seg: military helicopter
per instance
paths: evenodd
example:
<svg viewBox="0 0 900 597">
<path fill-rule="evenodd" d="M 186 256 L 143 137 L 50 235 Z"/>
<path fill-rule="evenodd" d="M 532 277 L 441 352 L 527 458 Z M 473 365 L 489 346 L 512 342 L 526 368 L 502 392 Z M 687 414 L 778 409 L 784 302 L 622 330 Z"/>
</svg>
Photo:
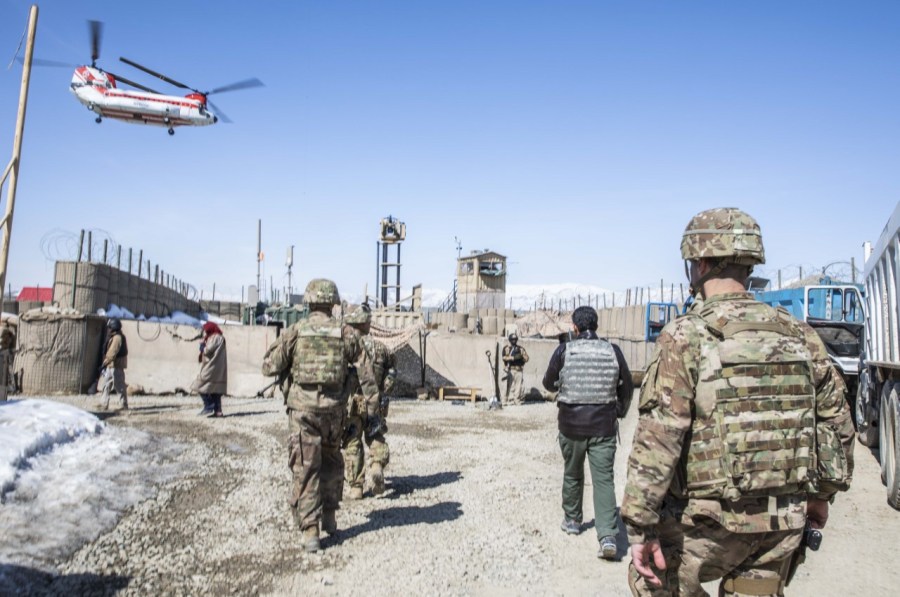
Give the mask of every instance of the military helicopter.
<svg viewBox="0 0 900 597">
<path fill-rule="evenodd" d="M 121 56 L 121 61 L 176 87 L 192 91 L 185 96 L 167 95 L 98 67 L 102 29 L 102 22 L 89 20 L 92 64 L 79 66 L 75 69 L 69 89 L 83 105 L 97 114 L 95 120 L 99 125 L 105 117 L 126 122 L 167 127 L 169 135 L 174 135 L 174 128 L 180 126 L 205 126 L 214 124 L 219 121 L 231 123 L 230 119 L 208 99 L 208 95 L 263 86 L 259 79 L 253 78 L 202 92 Z M 120 89 L 118 83 L 123 83 L 140 91 Z"/>
</svg>

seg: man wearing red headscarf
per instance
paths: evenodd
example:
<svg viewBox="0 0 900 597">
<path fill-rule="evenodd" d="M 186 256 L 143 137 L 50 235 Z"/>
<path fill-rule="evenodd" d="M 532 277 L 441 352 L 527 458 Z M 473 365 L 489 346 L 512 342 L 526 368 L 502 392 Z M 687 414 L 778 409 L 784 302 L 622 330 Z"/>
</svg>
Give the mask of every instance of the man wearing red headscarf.
<svg viewBox="0 0 900 597">
<path fill-rule="evenodd" d="M 203 409 L 199 414 L 214 417 L 222 417 L 221 398 L 227 391 L 227 365 L 226 342 L 221 330 L 217 324 L 208 322 L 203 325 L 203 338 L 200 345 L 200 353 L 197 360 L 201 363 L 201 369 L 192 387 L 203 399 Z"/>
</svg>

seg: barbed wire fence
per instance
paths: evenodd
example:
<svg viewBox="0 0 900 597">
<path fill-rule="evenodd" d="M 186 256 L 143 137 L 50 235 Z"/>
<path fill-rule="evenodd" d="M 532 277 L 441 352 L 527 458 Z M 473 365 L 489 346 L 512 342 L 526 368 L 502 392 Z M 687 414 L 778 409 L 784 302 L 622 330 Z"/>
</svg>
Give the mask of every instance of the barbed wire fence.
<svg viewBox="0 0 900 597">
<path fill-rule="evenodd" d="M 651 302 L 665 302 L 683 304 L 689 295 L 689 285 L 687 281 L 671 282 L 660 280 L 658 285 L 637 286 L 623 290 L 562 296 L 547 295 L 543 293 L 523 309 L 515 310 L 535 311 L 546 310 L 560 312 L 569 312 L 580 306 L 591 306 L 598 310 L 613 307 L 644 305 Z M 768 279 L 768 290 L 775 290 L 815 284 L 825 276 L 833 281 L 845 283 L 859 283 L 861 279 L 861 272 L 854 259 L 846 261 L 835 261 L 823 265 L 794 263 L 774 268 L 756 267 L 753 272 L 753 277 Z"/>
<path fill-rule="evenodd" d="M 104 264 L 138 276 L 176 291 L 181 294 L 190 301 L 199 301 L 199 293 L 195 285 L 182 281 L 145 258 L 143 249 L 126 248 L 116 241 L 111 233 L 102 229 L 86 229 L 76 232 L 55 228 L 44 234 L 40 242 L 41 252 L 45 259 L 52 262 L 63 261 L 71 261 Z"/>
</svg>

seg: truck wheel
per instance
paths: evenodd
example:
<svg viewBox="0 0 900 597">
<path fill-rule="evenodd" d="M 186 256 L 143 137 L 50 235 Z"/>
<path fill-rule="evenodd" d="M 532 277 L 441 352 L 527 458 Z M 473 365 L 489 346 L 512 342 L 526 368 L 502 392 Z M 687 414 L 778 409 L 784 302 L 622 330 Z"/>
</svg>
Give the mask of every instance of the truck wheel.
<svg viewBox="0 0 900 597">
<path fill-rule="evenodd" d="M 900 431 L 897 426 L 900 421 L 898 414 L 898 394 L 900 394 L 900 384 L 886 382 L 882 394 L 881 406 L 879 419 L 880 437 L 880 458 L 882 470 L 882 476 L 887 488 L 887 502 L 896 509 L 900 509 L 900 467 L 900 455 L 897 450 L 900 445 L 897 441 Z"/>
<path fill-rule="evenodd" d="M 871 391 L 866 374 L 867 373 L 861 372 L 857 386 L 856 400 L 854 407 L 854 415 L 859 441 L 865 446 L 872 448 L 877 447 L 879 440 L 878 434 L 879 429 L 877 424 L 871 424 L 874 418 L 869 411 L 872 409 Z"/>
</svg>

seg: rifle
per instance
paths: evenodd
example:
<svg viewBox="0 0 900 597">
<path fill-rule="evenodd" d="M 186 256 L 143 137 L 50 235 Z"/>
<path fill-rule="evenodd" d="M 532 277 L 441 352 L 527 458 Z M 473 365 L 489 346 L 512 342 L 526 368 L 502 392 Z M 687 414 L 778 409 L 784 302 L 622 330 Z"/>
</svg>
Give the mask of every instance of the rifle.
<svg viewBox="0 0 900 597">
<path fill-rule="evenodd" d="M 785 586 L 789 585 L 800 565 L 805 562 L 808 549 L 816 552 L 820 548 L 823 536 L 821 531 L 813 528 L 808 523 L 804 529 L 800 545 L 791 557 L 785 582 Z"/>
<path fill-rule="evenodd" d="M 277 385 L 281 390 L 286 401 L 287 395 L 287 389 L 289 391 L 290 383 L 286 389 L 283 384 L 291 376 L 288 370 L 278 375 L 275 380 L 256 393 L 255 397 L 260 398 L 265 398 L 265 392 Z"/>
</svg>

